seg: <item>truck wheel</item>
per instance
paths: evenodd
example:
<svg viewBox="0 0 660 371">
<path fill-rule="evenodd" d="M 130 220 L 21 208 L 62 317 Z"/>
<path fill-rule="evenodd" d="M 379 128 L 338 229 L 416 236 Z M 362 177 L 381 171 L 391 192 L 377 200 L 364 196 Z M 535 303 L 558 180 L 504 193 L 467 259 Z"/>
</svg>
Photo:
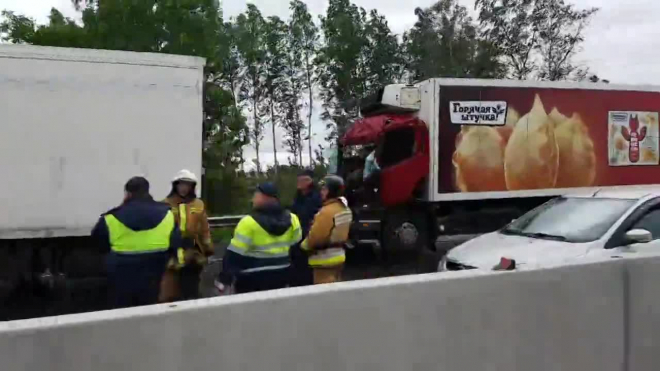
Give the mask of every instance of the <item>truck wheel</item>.
<svg viewBox="0 0 660 371">
<path fill-rule="evenodd" d="M 412 253 L 416 254 L 425 247 L 428 242 L 428 229 L 424 214 L 415 212 L 409 213 L 402 212 L 400 213 L 394 213 L 387 215 L 383 231 L 382 241 L 384 254 L 387 259 L 391 258 L 399 253 L 408 254 Z"/>
</svg>

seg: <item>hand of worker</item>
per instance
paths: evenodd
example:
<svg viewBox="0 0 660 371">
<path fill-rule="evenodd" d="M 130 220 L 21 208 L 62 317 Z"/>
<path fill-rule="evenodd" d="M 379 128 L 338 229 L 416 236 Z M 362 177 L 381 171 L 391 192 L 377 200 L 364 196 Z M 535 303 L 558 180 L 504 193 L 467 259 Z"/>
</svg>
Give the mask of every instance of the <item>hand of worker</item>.
<svg viewBox="0 0 660 371">
<path fill-rule="evenodd" d="M 214 287 L 215 287 L 217 291 L 219 296 L 230 295 L 232 294 L 232 287 L 228 285 L 225 285 L 217 280 L 214 280 Z"/>
</svg>

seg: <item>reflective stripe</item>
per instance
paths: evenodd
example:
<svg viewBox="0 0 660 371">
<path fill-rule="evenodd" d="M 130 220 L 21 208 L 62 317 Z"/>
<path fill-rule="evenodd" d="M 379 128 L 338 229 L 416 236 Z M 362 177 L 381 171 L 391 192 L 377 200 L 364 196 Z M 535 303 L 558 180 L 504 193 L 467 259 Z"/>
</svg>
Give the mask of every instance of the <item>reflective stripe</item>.
<svg viewBox="0 0 660 371">
<path fill-rule="evenodd" d="M 244 236 L 239 233 L 235 233 L 233 238 L 247 245 L 251 245 L 253 240 L 248 237 Z"/>
<path fill-rule="evenodd" d="M 341 264 L 346 261 L 345 252 L 343 248 L 330 248 L 325 250 L 321 250 L 310 256 L 308 262 L 310 266 L 332 266 Z"/>
<path fill-rule="evenodd" d="M 180 231 L 183 235 L 186 231 L 187 227 L 187 214 L 186 205 L 185 203 L 181 203 L 180 205 L 179 203 L 179 225 Z"/>
<path fill-rule="evenodd" d="M 352 212 L 350 211 L 346 211 L 336 214 L 334 217 L 334 226 L 338 226 L 346 224 L 350 224 L 352 221 Z"/>
<path fill-rule="evenodd" d="M 235 230 L 233 238 L 228 249 L 243 256 L 257 258 L 279 258 L 288 256 L 290 247 L 300 241 L 302 234 L 298 218 L 293 214 L 291 214 L 291 226 L 288 231 L 279 236 L 272 235 L 262 228 L 254 218 L 250 216 L 243 218 L 239 223 Z"/>
<path fill-rule="evenodd" d="M 287 265 L 267 266 L 261 267 L 242 270 L 241 273 L 250 273 L 264 271 L 274 270 L 285 269 L 290 267 L 290 264 L 285 264 Z"/>
<path fill-rule="evenodd" d="M 110 243 L 112 251 L 119 253 L 132 254 L 136 254 L 165 251 L 170 247 L 170 236 L 175 225 L 175 218 L 170 210 L 167 214 L 157 226 L 152 229 L 143 231 L 135 231 L 127 227 L 122 223 L 113 215 L 109 214 L 104 217 L 104 219 L 108 228 Z"/>
<path fill-rule="evenodd" d="M 180 247 L 180 248 L 177 249 L 177 254 L 178 262 L 180 265 L 184 265 L 185 263 L 185 253 L 184 249 Z"/>
<path fill-rule="evenodd" d="M 236 246 L 234 244 L 230 244 L 227 249 L 240 255 L 248 257 L 266 259 L 288 257 L 289 255 L 289 248 L 282 248 L 280 252 L 270 250 L 264 251 L 259 251 L 255 250 L 249 251 Z"/>
</svg>

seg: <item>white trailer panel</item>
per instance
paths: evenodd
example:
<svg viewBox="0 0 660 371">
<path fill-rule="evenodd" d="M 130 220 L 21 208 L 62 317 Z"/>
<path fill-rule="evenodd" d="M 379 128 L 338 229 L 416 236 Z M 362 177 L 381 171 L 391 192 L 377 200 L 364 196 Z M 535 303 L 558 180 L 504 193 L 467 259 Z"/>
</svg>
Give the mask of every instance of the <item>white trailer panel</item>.
<svg viewBox="0 0 660 371">
<path fill-rule="evenodd" d="M 0 45 L 0 168 L 3 174 L 0 184 L 0 239 L 50 237 L 88 235 L 100 214 L 122 202 L 124 183 L 132 176 L 143 175 L 150 181 L 153 196 L 158 199 L 164 198 L 170 189 L 171 178 L 180 169 L 187 168 L 201 176 L 202 164 L 202 91 L 204 58 L 140 53 L 8 45 Z"/>
</svg>

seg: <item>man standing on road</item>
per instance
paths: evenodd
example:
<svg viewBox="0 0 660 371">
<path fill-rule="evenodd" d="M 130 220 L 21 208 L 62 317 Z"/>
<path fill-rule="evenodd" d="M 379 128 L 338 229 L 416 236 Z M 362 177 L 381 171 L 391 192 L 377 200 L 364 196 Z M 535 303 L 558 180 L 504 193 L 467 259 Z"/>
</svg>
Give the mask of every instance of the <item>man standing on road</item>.
<svg viewBox="0 0 660 371">
<path fill-rule="evenodd" d="M 284 209 L 279 202 L 277 187 L 272 183 L 265 183 L 258 186 L 253 198 L 253 212 L 241 220 L 235 229 L 233 237 L 223 259 L 223 269 L 216 282 L 216 287 L 222 294 L 229 286 L 233 285 L 236 293 L 243 293 L 283 288 L 288 285 L 289 278 L 290 260 L 289 253 L 290 247 L 298 243 L 302 237 L 302 230 L 297 216 Z"/>
<path fill-rule="evenodd" d="M 297 193 L 292 206 L 291 211 L 298 216 L 302 230 L 302 238 L 306 238 L 313 219 L 322 206 L 322 201 L 321 196 L 314 182 L 312 170 L 305 170 L 298 175 L 297 180 Z M 300 249 L 300 243 L 292 246 L 290 253 L 291 259 L 291 286 L 300 286 L 311 285 L 313 282 L 313 277 L 311 269 L 308 264 L 308 260 L 307 255 Z"/>
<path fill-rule="evenodd" d="M 173 214 L 168 205 L 154 201 L 149 192 L 149 183 L 144 177 L 135 177 L 126 182 L 124 200 L 122 205 L 103 214 L 93 230 L 92 236 L 98 239 L 101 244 L 110 251 L 107 258 L 107 268 L 111 302 L 115 308 L 157 304 L 160 284 L 168 259 L 174 254 L 174 249 L 181 245 L 181 236 Z"/>
<path fill-rule="evenodd" d="M 341 280 L 341 273 L 346 259 L 344 247 L 348 240 L 352 217 L 352 213 L 343 195 L 344 189 L 344 181 L 340 176 L 330 175 L 323 180 L 321 191 L 324 206 L 316 216 L 307 237 L 300 247 L 309 254 L 309 264 L 313 270 L 314 284 L 334 283 Z"/>
</svg>

